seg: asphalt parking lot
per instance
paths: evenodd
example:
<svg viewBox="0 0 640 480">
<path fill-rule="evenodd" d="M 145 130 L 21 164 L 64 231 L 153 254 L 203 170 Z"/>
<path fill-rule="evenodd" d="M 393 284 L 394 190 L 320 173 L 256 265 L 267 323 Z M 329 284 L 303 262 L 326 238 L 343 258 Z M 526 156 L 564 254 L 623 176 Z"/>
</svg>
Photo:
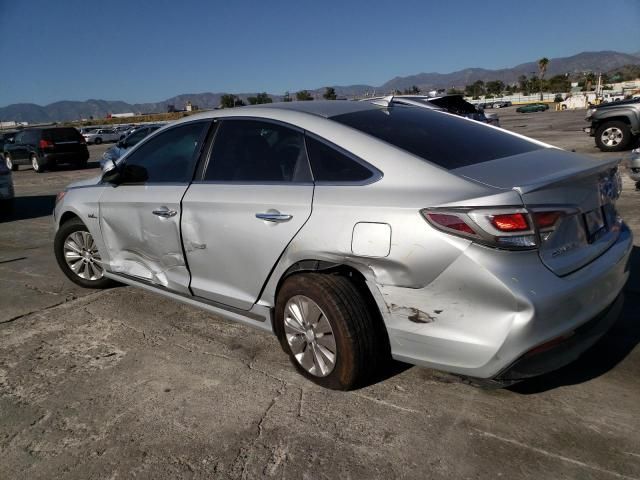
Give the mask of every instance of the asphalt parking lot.
<svg viewBox="0 0 640 480">
<path fill-rule="evenodd" d="M 262 478 L 418 478 L 640 479 L 640 194 L 626 177 L 618 208 L 636 235 L 625 309 L 616 326 L 577 362 L 554 373 L 501 390 L 480 390 L 444 373 L 397 364 L 384 380 L 364 389 L 346 393 L 323 390 L 297 375 L 274 338 L 144 291 L 122 286 L 108 291 L 85 291 L 68 281 L 57 268 L 52 252 L 51 212 L 56 194 L 69 182 L 100 174 L 96 162 L 87 170 L 72 169 L 36 174 L 25 167 L 14 174 L 17 199 L 15 213 L 0 225 L 0 478 Z M 497 110 L 503 127 L 576 152 L 603 157 L 620 156 L 600 153 L 582 131 L 584 111 L 517 114 L 513 107 Z M 90 146 L 94 163 L 108 146 Z"/>
</svg>

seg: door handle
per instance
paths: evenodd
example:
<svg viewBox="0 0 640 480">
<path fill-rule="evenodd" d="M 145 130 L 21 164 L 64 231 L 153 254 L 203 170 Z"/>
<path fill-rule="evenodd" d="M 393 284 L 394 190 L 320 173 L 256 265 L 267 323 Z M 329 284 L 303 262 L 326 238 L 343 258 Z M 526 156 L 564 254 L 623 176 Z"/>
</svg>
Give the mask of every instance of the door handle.
<svg viewBox="0 0 640 480">
<path fill-rule="evenodd" d="M 178 213 L 177 212 L 176 210 L 171 210 L 166 207 L 163 206 L 156 210 L 153 210 L 152 213 L 157 216 L 165 218 L 169 218 L 174 216 Z"/>
<path fill-rule="evenodd" d="M 280 212 L 266 212 L 264 213 L 256 213 L 255 216 L 257 218 L 268 222 L 279 223 L 286 222 L 292 219 L 292 215 L 279 213 Z"/>
</svg>

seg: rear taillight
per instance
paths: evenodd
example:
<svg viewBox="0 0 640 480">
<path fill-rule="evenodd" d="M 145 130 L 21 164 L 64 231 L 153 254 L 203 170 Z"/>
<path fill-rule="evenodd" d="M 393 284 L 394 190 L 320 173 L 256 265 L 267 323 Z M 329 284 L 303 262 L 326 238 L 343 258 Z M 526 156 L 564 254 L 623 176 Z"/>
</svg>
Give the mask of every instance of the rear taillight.
<svg viewBox="0 0 640 480">
<path fill-rule="evenodd" d="M 39 148 L 41 149 L 52 148 L 54 147 L 54 143 L 52 141 L 44 139 L 41 139 L 39 142 Z"/>
<path fill-rule="evenodd" d="M 510 249 L 529 249 L 536 248 L 538 244 L 534 226 L 528 211 L 522 208 L 509 208 L 505 209 L 462 209 L 458 210 L 426 209 L 421 211 L 424 218 L 436 229 L 455 235 L 467 238 L 476 242 L 497 248 Z"/>
<path fill-rule="evenodd" d="M 533 217 L 540 236 L 541 241 L 544 242 L 548 240 L 555 230 L 560 220 L 566 213 L 562 211 L 539 211 L 533 213 Z"/>
<path fill-rule="evenodd" d="M 454 214 L 434 213 L 427 213 L 425 215 L 428 220 L 433 224 L 437 225 L 440 229 L 449 230 L 455 232 L 459 232 L 464 234 L 476 236 L 476 232 L 466 223 L 461 218 Z"/>
<path fill-rule="evenodd" d="M 82 136 L 80 136 L 79 139 L 79 143 L 84 144 L 86 144 L 86 141 L 84 137 Z"/>
<path fill-rule="evenodd" d="M 490 222 L 496 229 L 502 232 L 521 232 L 530 230 L 527 218 L 524 213 L 513 213 L 509 214 L 499 214 L 490 216 Z"/>
</svg>

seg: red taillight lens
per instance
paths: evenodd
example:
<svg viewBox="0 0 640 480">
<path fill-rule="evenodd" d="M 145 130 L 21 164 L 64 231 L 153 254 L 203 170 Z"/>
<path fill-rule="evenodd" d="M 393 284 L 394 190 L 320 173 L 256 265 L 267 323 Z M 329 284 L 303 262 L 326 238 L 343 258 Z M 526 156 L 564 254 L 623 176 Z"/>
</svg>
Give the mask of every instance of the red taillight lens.
<svg viewBox="0 0 640 480">
<path fill-rule="evenodd" d="M 43 149 L 50 148 L 54 147 L 54 143 L 52 141 L 44 139 L 41 139 L 39 142 L 39 148 Z"/>
<path fill-rule="evenodd" d="M 427 213 L 426 215 L 427 219 L 437 226 L 444 227 L 445 229 L 449 229 L 468 234 L 472 235 L 476 235 L 476 232 L 466 223 L 462 219 L 455 215 L 448 214 L 432 213 Z"/>
<path fill-rule="evenodd" d="M 554 226 L 557 222 L 561 216 L 561 212 L 539 212 L 534 214 L 534 218 L 537 226 L 541 229 L 549 228 Z"/>
<path fill-rule="evenodd" d="M 498 230 L 502 232 L 513 232 L 526 231 L 530 230 L 527 219 L 523 213 L 514 213 L 512 214 L 499 214 L 491 216 L 490 219 L 491 224 Z"/>
</svg>

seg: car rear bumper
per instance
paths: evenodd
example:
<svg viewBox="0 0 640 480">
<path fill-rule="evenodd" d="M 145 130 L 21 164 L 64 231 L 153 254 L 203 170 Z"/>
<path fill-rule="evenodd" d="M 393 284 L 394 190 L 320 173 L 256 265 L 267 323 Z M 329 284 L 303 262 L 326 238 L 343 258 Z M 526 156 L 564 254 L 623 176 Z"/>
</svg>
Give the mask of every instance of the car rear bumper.
<svg viewBox="0 0 640 480">
<path fill-rule="evenodd" d="M 535 251 L 521 252 L 508 252 L 472 245 L 435 280 L 424 288 L 415 289 L 377 285 L 383 301 L 383 314 L 394 358 L 414 364 L 448 371 L 467 376 L 485 379 L 496 378 L 534 349 L 553 341 L 574 335 L 584 325 L 600 317 L 611 305 L 615 305 L 629 274 L 629 259 L 632 246 L 632 235 L 626 225 L 617 240 L 604 254 L 580 270 L 563 277 L 557 276 L 544 266 Z M 563 355 L 571 361 L 592 344 L 592 336 L 580 336 L 554 349 L 559 356 L 563 349 L 571 350 Z M 595 320 L 606 331 L 617 309 L 612 307 L 602 324 Z M 561 363 L 545 362 L 534 374 L 560 367 Z M 521 363 L 518 368 L 534 371 L 534 367 Z"/>
<path fill-rule="evenodd" d="M 50 153 L 45 153 L 42 157 L 48 164 L 76 163 L 85 161 L 89 159 L 89 154 L 88 149 L 87 151 L 72 152 Z"/>
</svg>

